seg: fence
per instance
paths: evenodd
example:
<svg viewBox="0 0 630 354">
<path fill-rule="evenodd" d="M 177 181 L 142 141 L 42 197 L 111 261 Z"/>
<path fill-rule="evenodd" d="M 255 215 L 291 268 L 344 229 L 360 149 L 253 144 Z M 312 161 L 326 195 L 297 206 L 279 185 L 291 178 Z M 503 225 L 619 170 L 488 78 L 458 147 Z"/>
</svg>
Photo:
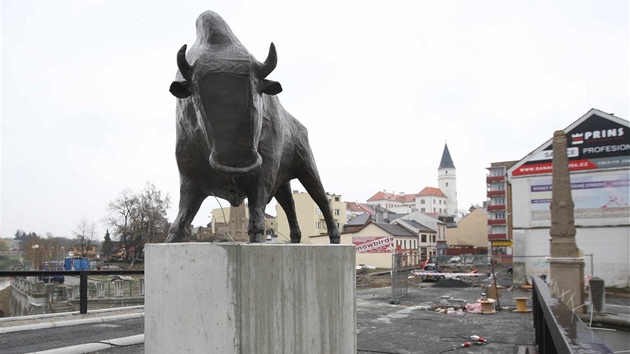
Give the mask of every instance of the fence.
<svg viewBox="0 0 630 354">
<path fill-rule="evenodd" d="M 436 305 L 448 305 L 457 306 L 461 303 L 471 303 L 480 298 L 480 294 L 492 286 L 518 286 L 529 284 L 532 277 L 540 277 L 545 278 L 549 276 L 550 268 L 547 255 L 519 256 L 497 256 L 477 255 L 441 256 L 436 257 L 438 270 L 429 272 L 421 270 L 423 262 L 401 255 L 394 255 L 392 262 L 392 290 L 391 303 L 397 303 L 401 300 Z M 585 283 L 594 275 L 593 255 L 588 253 L 584 258 Z"/>
<path fill-rule="evenodd" d="M 539 353 L 543 354 L 548 353 L 613 353 L 592 331 L 587 325 L 582 322 L 573 311 L 555 297 L 546 283 L 540 277 L 532 277 L 533 291 L 533 313 L 536 341 Z"/>
<path fill-rule="evenodd" d="M 45 293 L 47 299 L 65 299 L 69 300 L 78 298 L 80 302 L 80 313 L 85 314 L 88 310 L 88 299 L 90 290 L 93 298 L 105 297 L 106 293 L 115 297 L 137 296 L 143 296 L 144 292 L 144 284 L 143 280 L 138 281 L 136 287 L 133 282 L 129 282 L 121 281 L 113 282 L 113 288 L 107 283 L 90 284 L 88 281 L 88 276 L 101 275 L 132 275 L 134 274 L 143 275 L 145 271 L 141 270 L 134 271 L 132 270 L 120 271 L 0 271 L 0 277 L 14 277 L 12 284 L 26 287 L 27 295 L 40 294 Z M 53 275 L 74 276 L 79 276 L 80 280 L 79 285 L 72 286 L 68 292 L 55 290 L 46 293 L 46 288 L 44 282 L 30 282 L 27 277 L 44 277 Z"/>
<path fill-rule="evenodd" d="M 416 260 L 407 261 L 404 255 L 393 255 L 392 266 L 392 292 L 391 303 L 398 303 L 402 300 L 441 306 L 455 306 L 462 307 L 466 303 L 474 303 L 481 297 L 481 293 L 491 285 L 495 285 L 491 270 L 491 266 L 486 255 L 446 256 L 440 256 L 435 259 L 437 270 L 424 270 L 422 266 L 424 262 L 420 262 Z"/>
</svg>

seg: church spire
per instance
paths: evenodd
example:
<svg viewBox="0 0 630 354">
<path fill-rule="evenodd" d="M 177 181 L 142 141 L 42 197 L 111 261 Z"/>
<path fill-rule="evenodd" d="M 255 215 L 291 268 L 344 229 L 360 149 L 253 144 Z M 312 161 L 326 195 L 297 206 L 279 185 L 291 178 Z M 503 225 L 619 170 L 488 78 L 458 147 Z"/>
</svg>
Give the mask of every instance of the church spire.
<svg viewBox="0 0 630 354">
<path fill-rule="evenodd" d="M 447 144 L 445 142 L 445 144 L 442 156 L 438 170 L 440 169 L 451 168 L 455 168 L 454 164 L 451 157 Z"/>
</svg>

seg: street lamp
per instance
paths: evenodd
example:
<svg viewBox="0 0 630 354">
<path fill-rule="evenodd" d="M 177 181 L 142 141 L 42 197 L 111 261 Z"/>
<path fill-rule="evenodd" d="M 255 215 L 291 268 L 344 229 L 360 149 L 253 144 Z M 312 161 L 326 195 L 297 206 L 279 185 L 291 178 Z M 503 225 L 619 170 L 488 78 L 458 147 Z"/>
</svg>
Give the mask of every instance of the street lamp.
<svg viewBox="0 0 630 354">
<path fill-rule="evenodd" d="M 36 244 L 32 246 L 32 250 L 33 248 L 35 251 L 35 266 L 36 270 L 39 270 L 38 263 L 38 250 L 40 246 L 37 244 Z"/>
</svg>

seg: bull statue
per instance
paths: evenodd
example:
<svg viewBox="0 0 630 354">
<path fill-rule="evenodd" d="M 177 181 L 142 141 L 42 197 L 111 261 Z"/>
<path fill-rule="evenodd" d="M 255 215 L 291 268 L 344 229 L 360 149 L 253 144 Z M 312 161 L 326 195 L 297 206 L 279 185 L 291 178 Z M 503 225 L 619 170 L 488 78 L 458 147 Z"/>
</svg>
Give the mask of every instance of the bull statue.
<svg viewBox="0 0 630 354">
<path fill-rule="evenodd" d="M 291 243 L 299 243 L 301 239 L 290 182 L 294 177 L 300 181 L 324 215 L 330 243 L 340 243 L 340 235 L 325 193 L 308 140 L 306 128 L 284 109 L 275 95 L 282 91 L 281 84 L 265 78 L 276 68 L 277 56 L 275 45 L 271 43 L 267 59 L 262 63 L 256 60 L 240 42 L 223 19 L 213 11 L 206 11 L 199 16 L 196 22 L 197 40 L 188 51 L 185 44 L 177 53 L 178 74 L 169 91 L 177 98 L 176 155 L 180 177 L 180 198 L 178 214 L 170 229 L 166 242 L 181 241 L 204 200 L 211 195 L 225 199 L 233 206 L 239 206 L 247 197 L 249 212 L 248 234 L 250 242 L 263 242 L 265 227 L 264 213 L 266 206 L 274 196 L 287 215 Z"/>
</svg>

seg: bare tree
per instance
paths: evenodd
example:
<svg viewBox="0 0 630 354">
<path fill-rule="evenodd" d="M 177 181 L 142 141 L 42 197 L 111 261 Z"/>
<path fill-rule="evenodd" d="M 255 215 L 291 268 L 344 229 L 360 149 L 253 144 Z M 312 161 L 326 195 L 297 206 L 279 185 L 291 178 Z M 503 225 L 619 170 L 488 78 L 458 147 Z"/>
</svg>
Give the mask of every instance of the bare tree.
<svg viewBox="0 0 630 354">
<path fill-rule="evenodd" d="M 133 218 L 138 202 L 137 198 L 130 189 L 125 189 L 115 201 L 109 203 L 108 206 L 109 214 L 105 220 L 105 223 L 113 227 L 114 233 L 118 238 L 125 250 L 129 250 L 131 246 Z M 128 259 L 128 254 L 125 252 L 125 259 Z"/>
<path fill-rule="evenodd" d="M 163 197 L 161 191 L 152 184 L 147 182 L 144 188 L 138 192 L 134 193 L 128 189 L 123 191 L 119 197 L 108 205 L 109 214 L 105 221 L 111 227 L 115 234 L 121 242 L 126 251 L 125 256 L 127 261 L 131 255 L 135 258 L 140 258 L 142 253 L 143 244 L 153 242 L 161 242 L 166 238 L 166 234 L 168 230 L 168 221 L 166 215 L 166 211 L 170 205 L 170 198 L 168 194 Z M 129 254 L 133 248 L 134 254 Z"/>
<path fill-rule="evenodd" d="M 95 241 L 96 231 L 96 227 L 94 222 L 89 222 L 86 218 L 82 218 L 80 222 L 76 226 L 75 230 L 73 232 L 80 246 L 81 256 L 85 258 L 87 254 L 90 247 Z"/>
</svg>

